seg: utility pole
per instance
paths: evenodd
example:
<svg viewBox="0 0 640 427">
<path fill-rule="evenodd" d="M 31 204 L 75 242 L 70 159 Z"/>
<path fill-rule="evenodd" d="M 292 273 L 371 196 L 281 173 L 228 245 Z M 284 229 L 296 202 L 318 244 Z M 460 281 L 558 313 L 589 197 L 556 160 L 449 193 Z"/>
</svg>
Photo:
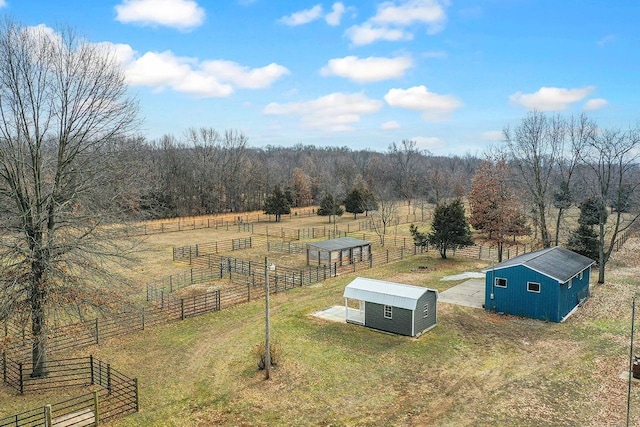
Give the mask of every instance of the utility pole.
<svg viewBox="0 0 640 427">
<path fill-rule="evenodd" d="M 626 423 L 627 427 L 630 426 L 630 420 L 631 398 L 631 391 L 633 378 L 634 346 L 634 335 L 635 313 L 635 309 L 636 297 L 634 296 L 632 300 L 632 309 L 631 326 L 630 349 L 629 374 L 628 390 L 627 403 L 627 421 Z"/>
<path fill-rule="evenodd" d="M 265 257 L 265 298 L 266 304 L 265 325 L 266 329 L 265 348 L 265 378 L 266 380 L 270 379 L 271 356 L 270 353 L 270 313 L 269 290 L 269 266 L 267 257 Z"/>
</svg>

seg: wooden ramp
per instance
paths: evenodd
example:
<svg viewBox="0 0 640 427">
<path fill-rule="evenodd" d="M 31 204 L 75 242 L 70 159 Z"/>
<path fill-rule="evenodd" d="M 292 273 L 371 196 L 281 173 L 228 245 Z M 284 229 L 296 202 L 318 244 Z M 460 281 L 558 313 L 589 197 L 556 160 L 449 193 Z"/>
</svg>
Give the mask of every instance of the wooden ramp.
<svg viewBox="0 0 640 427">
<path fill-rule="evenodd" d="M 82 427 L 91 426 L 95 425 L 95 414 L 91 408 L 86 408 L 63 416 L 57 417 L 52 419 L 52 427 Z"/>
</svg>

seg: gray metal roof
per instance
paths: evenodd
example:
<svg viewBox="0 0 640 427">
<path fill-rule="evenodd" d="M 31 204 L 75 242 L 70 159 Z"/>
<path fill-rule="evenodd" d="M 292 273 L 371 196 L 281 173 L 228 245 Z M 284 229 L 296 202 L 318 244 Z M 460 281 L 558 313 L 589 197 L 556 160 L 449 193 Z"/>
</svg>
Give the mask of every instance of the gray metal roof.
<svg viewBox="0 0 640 427">
<path fill-rule="evenodd" d="M 354 299 L 406 309 L 415 310 L 419 298 L 427 292 L 436 292 L 437 296 L 437 290 L 416 286 L 390 282 L 367 278 L 358 277 L 346 286 L 344 293 L 344 297 Z"/>
<path fill-rule="evenodd" d="M 309 243 L 307 246 L 329 251 L 347 249 L 360 246 L 369 245 L 371 244 L 366 241 L 357 239 L 350 237 L 345 237 L 319 242 Z"/>
<path fill-rule="evenodd" d="M 564 283 L 595 263 L 589 258 L 564 248 L 560 247 L 552 247 L 524 254 L 498 264 L 493 267 L 483 271 L 497 270 L 513 266 L 522 265 L 558 281 Z"/>
</svg>

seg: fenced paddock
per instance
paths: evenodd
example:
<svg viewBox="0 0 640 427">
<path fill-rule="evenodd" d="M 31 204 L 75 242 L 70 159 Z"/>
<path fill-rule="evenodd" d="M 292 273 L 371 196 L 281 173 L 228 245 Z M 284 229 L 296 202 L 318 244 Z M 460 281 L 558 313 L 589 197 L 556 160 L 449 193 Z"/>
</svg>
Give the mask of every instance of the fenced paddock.
<svg viewBox="0 0 640 427">
<path fill-rule="evenodd" d="M 0 419 L 0 427 L 63 426 L 92 426 L 119 416 L 139 411 L 138 387 L 137 379 L 129 377 L 114 369 L 108 364 L 91 356 L 82 358 L 52 360 L 48 362 L 49 375 L 42 378 L 31 378 L 30 373 L 33 369 L 32 364 L 13 361 L 3 354 L 2 365 L 4 383 L 22 394 L 29 392 L 74 387 L 86 387 L 95 388 L 91 392 L 75 397 L 6 417 Z"/>
</svg>

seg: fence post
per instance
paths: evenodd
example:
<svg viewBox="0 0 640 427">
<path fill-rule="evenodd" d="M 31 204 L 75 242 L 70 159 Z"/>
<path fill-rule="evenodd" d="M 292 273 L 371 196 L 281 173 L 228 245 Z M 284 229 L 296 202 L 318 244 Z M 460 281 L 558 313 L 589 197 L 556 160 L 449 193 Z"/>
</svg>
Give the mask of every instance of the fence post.
<svg viewBox="0 0 640 427">
<path fill-rule="evenodd" d="M 191 268 L 190 271 L 190 283 L 192 284 L 194 283 L 193 274 L 193 268 Z"/>
<path fill-rule="evenodd" d="M 91 383 L 92 385 L 95 384 L 94 377 L 94 365 L 93 356 L 91 355 L 89 356 L 90 362 L 90 367 Z"/>
<path fill-rule="evenodd" d="M 251 300 L 251 287 L 249 283 L 247 281 L 247 286 L 248 302 L 252 301 Z"/>
<path fill-rule="evenodd" d="M 192 248 L 193 247 L 189 246 L 189 265 L 193 264 L 192 263 Z"/>
<path fill-rule="evenodd" d="M 24 394 L 24 387 L 23 370 L 23 366 L 22 362 L 20 362 L 18 363 L 19 373 L 19 384 L 20 394 Z"/>
<path fill-rule="evenodd" d="M 94 426 L 98 427 L 100 419 L 99 412 L 98 393 L 97 389 L 96 391 L 93 391 L 94 421 Z"/>
<path fill-rule="evenodd" d="M 216 301 L 217 311 L 219 311 L 221 310 L 220 295 L 220 289 L 216 290 Z"/>
<path fill-rule="evenodd" d="M 181 320 L 184 320 L 184 298 L 182 298 L 180 299 L 181 311 Z"/>
<path fill-rule="evenodd" d="M 95 321 L 95 330 L 96 340 L 96 344 L 99 344 L 99 329 L 98 318 L 96 318 Z"/>
<path fill-rule="evenodd" d="M 7 381 L 7 366 L 6 357 L 6 353 L 4 350 L 2 354 L 3 358 L 2 362 L 3 366 L 3 383 L 6 383 Z"/>
<path fill-rule="evenodd" d="M 111 394 L 111 372 L 110 365 L 108 362 L 107 367 L 107 386 L 108 394 Z"/>
<path fill-rule="evenodd" d="M 389 249 L 387 249 L 386 252 L 386 263 L 389 263 Z"/>
<path fill-rule="evenodd" d="M 45 425 L 48 427 L 53 425 L 52 420 L 52 408 L 50 404 L 44 407 L 45 411 Z"/>
<path fill-rule="evenodd" d="M 169 278 L 169 292 L 171 293 L 173 292 L 173 288 L 172 279 L 173 275 L 170 275 Z"/>
<path fill-rule="evenodd" d="M 161 289 L 161 309 L 164 310 L 164 289 Z"/>
<path fill-rule="evenodd" d="M 141 315 L 142 327 L 143 332 L 145 329 L 145 310 L 143 306 Z"/>
</svg>

